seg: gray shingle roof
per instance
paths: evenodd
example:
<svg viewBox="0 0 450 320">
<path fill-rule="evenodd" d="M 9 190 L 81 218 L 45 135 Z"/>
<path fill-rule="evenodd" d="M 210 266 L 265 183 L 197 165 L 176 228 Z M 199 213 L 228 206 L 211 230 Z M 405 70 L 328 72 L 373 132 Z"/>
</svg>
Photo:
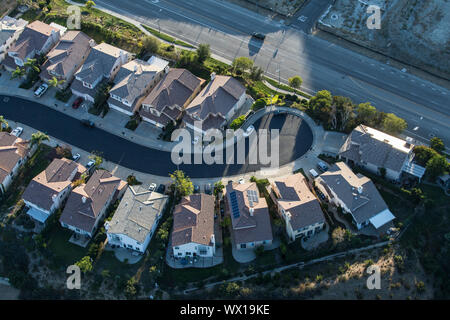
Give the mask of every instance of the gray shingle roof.
<svg viewBox="0 0 450 320">
<path fill-rule="evenodd" d="M 0 183 L 3 183 L 4 179 L 9 175 L 17 164 L 19 160 L 25 158 L 29 151 L 29 146 L 27 142 L 7 132 L 0 132 Z"/>
</svg>

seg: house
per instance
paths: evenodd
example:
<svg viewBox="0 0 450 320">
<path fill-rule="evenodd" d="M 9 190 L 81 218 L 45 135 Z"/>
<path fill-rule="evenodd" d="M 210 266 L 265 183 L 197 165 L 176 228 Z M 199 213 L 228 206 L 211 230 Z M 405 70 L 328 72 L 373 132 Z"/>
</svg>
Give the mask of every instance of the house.
<svg viewBox="0 0 450 320">
<path fill-rule="evenodd" d="M 143 100 L 161 79 L 163 75 L 169 71 L 168 62 L 154 56 L 148 60 L 148 62 L 137 59 L 124 64 L 120 69 L 115 79 L 115 84 L 110 91 L 110 96 L 108 100 L 109 107 L 130 116 L 139 111 L 139 109 Z"/>
<path fill-rule="evenodd" d="M 214 217 L 215 201 L 214 196 L 200 193 L 184 197 L 181 201 L 175 208 L 173 214 L 173 227 L 171 237 L 171 248 L 173 252 L 173 256 L 177 258 L 201 256 L 199 257 L 212 257 L 215 253 Z"/>
<path fill-rule="evenodd" d="M 78 177 L 87 170 L 83 166 L 65 158 L 61 159 L 54 159 L 46 169 L 33 178 L 25 190 L 22 197 L 28 209 L 27 214 L 35 220 L 45 223 L 49 216 L 62 206 L 62 204 L 69 194 L 72 189 L 72 182 Z"/>
<path fill-rule="evenodd" d="M 390 223 L 395 217 L 391 212 L 372 181 L 368 178 L 360 174 L 354 174 L 350 168 L 343 162 L 338 162 L 327 171 L 315 179 L 315 184 L 319 189 L 328 199 L 332 203 L 338 207 L 341 207 L 345 214 L 350 214 L 354 223 L 358 230 L 368 226 L 372 226 L 378 231 L 382 232 Z"/>
<path fill-rule="evenodd" d="M 64 89 L 70 84 L 74 77 L 75 73 L 81 66 L 88 56 L 92 46 L 95 46 L 95 41 L 81 31 L 68 31 L 61 39 L 59 43 L 48 53 L 46 62 L 42 65 L 40 76 L 41 80 L 48 82 L 55 77 L 57 80 L 62 81 L 58 86 L 59 89 Z"/>
<path fill-rule="evenodd" d="M 358 125 L 349 135 L 339 152 L 339 157 L 349 165 L 357 165 L 371 172 L 378 174 L 385 170 L 385 177 L 391 180 L 398 181 L 403 171 L 421 178 L 426 170 L 418 165 L 412 163 L 414 146 L 411 142 L 411 139 L 403 140 L 364 125 Z"/>
<path fill-rule="evenodd" d="M 24 30 L 28 23 L 26 20 L 20 19 L 16 19 L 6 16 L 0 20 L 0 63 L 5 59 L 7 51 L 8 51 L 13 43 L 17 40 L 19 36 Z"/>
<path fill-rule="evenodd" d="M 0 194 L 5 193 L 11 183 L 13 179 L 18 173 L 20 168 L 27 160 L 31 154 L 33 150 L 31 150 L 28 142 L 11 134 L 7 132 L 0 132 Z"/>
<path fill-rule="evenodd" d="M 210 82 L 206 86 L 186 108 L 186 113 L 183 118 L 184 125 L 203 134 L 209 129 L 223 129 L 226 124 L 241 107 L 245 103 L 246 97 L 246 89 L 239 81 L 229 76 L 222 76 L 212 73 Z M 195 122 L 199 122 L 201 127 L 195 127 Z"/>
<path fill-rule="evenodd" d="M 73 94 L 93 103 L 100 84 L 105 80 L 112 81 L 122 65 L 128 62 L 131 58 L 131 54 L 123 50 L 105 43 L 102 43 L 94 47 L 93 47 L 81 68 L 76 72 L 74 81 L 71 86 L 71 90 Z"/>
<path fill-rule="evenodd" d="M 65 29 L 55 24 L 51 25 L 46 24 L 37 20 L 26 26 L 23 32 L 19 36 L 16 42 L 10 48 L 6 57 L 3 62 L 5 69 L 11 72 L 15 70 L 18 67 L 22 68 L 27 59 L 32 59 L 39 55 L 47 54 L 59 40 Z"/>
<path fill-rule="evenodd" d="M 277 206 L 278 212 L 280 216 L 285 222 L 287 234 L 292 241 L 300 237 L 309 237 L 322 230 L 325 224 L 325 217 L 323 213 L 319 202 L 315 195 L 311 192 L 306 179 L 301 172 L 282 179 L 278 178 L 271 182 L 270 191 L 270 195 L 272 199 Z"/>
<path fill-rule="evenodd" d="M 131 249 L 139 252 L 144 253 L 155 232 L 161 217 L 168 202 L 168 196 L 155 192 L 153 192 L 142 186 L 129 186 L 122 199 L 111 221 L 104 223 L 109 245 Z"/>
<path fill-rule="evenodd" d="M 68 198 L 64 209 L 61 215 L 60 220 L 62 227 L 67 228 L 77 233 L 88 237 L 92 237 L 100 221 L 104 218 L 108 208 L 114 201 L 122 196 L 126 189 L 127 183 L 114 176 L 106 170 L 96 170 L 89 179 L 87 183 L 81 184 L 72 190 Z"/>
<path fill-rule="evenodd" d="M 182 112 L 186 107 L 194 98 L 199 92 L 205 80 L 199 78 L 195 76 L 189 71 L 185 69 L 170 69 L 170 70 L 143 101 L 140 113 L 142 119 L 160 128 L 164 128 L 170 122 L 174 123 L 177 119 L 181 117 Z"/>
<path fill-rule="evenodd" d="M 264 197 L 259 197 L 259 192 L 256 183 L 252 182 L 248 183 L 235 183 L 229 182 L 225 189 L 227 209 L 231 217 L 231 230 L 234 247 L 239 250 L 248 249 L 253 249 L 261 245 L 266 247 L 272 244 L 273 239 L 272 230 L 267 202 Z"/>
</svg>

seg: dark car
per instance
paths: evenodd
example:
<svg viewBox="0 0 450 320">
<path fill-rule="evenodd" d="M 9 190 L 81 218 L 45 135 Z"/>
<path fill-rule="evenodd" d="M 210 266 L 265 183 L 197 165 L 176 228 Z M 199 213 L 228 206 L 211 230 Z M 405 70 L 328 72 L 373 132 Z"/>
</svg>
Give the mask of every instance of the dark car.
<svg viewBox="0 0 450 320">
<path fill-rule="evenodd" d="M 95 126 L 94 122 L 91 121 L 87 119 L 85 119 L 81 120 L 81 121 L 83 125 L 91 128 L 95 127 Z"/>
<path fill-rule="evenodd" d="M 164 184 L 160 184 L 158 187 L 156 192 L 162 194 L 166 193 L 165 192 L 165 186 Z"/>
<path fill-rule="evenodd" d="M 265 35 L 265 34 L 254 32 L 252 33 L 252 37 L 256 38 L 260 40 L 264 40 L 266 36 Z"/>
<path fill-rule="evenodd" d="M 200 186 L 196 185 L 194 185 L 194 193 L 199 193 L 200 191 Z"/>
<path fill-rule="evenodd" d="M 211 184 L 207 184 L 206 186 L 205 184 L 205 192 L 206 194 L 211 195 L 212 193 L 212 188 Z"/>
<path fill-rule="evenodd" d="M 73 102 L 72 106 L 74 109 L 78 109 L 83 101 L 83 98 L 80 97 L 78 98 Z"/>
</svg>

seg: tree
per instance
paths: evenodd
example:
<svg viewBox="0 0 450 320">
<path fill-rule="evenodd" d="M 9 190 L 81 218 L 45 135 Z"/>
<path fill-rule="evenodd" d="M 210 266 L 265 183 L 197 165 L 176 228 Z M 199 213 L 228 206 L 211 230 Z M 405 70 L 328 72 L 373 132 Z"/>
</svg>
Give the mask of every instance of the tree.
<svg viewBox="0 0 450 320">
<path fill-rule="evenodd" d="M 430 141 L 430 147 L 439 153 L 441 153 L 445 150 L 445 146 L 443 140 L 437 137 L 433 137 Z"/>
<path fill-rule="evenodd" d="M 23 69 L 18 67 L 12 72 L 11 77 L 11 79 L 20 78 L 24 76 L 25 76 L 26 72 L 25 69 Z"/>
<path fill-rule="evenodd" d="M 382 123 L 382 126 L 385 131 L 392 134 L 398 134 L 402 132 L 407 126 L 407 124 L 405 120 L 396 116 L 396 115 L 392 113 L 387 113 Z"/>
<path fill-rule="evenodd" d="M 433 178 L 435 178 L 447 171 L 449 167 L 449 164 L 446 159 L 445 156 L 440 155 L 436 155 L 433 157 L 427 162 L 426 167 L 427 173 Z"/>
<path fill-rule="evenodd" d="M 90 9 L 97 4 L 94 3 L 96 2 L 89 0 L 91 1 L 87 1 L 85 4 L 85 7 L 88 9 Z"/>
<path fill-rule="evenodd" d="M 147 52 L 152 53 L 156 53 L 158 50 L 160 46 L 160 42 L 157 38 L 150 36 L 146 36 L 143 40 L 143 47 Z"/>
<path fill-rule="evenodd" d="M 92 258 L 89 256 L 85 256 L 79 261 L 74 264 L 77 265 L 83 273 L 91 272 L 93 269 Z"/>
<path fill-rule="evenodd" d="M 251 107 L 251 110 L 256 111 L 265 107 L 266 107 L 267 103 L 265 99 L 261 98 L 257 100 L 256 100 Z"/>
<path fill-rule="evenodd" d="M 245 115 L 242 115 L 232 121 L 230 124 L 230 129 L 236 130 L 242 126 L 242 125 L 245 121 Z"/>
<path fill-rule="evenodd" d="M 425 146 L 415 146 L 413 150 L 413 151 L 415 155 L 414 159 L 418 164 L 422 166 L 426 166 L 427 162 L 433 157 L 439 155 L 436 151 L 429 147 Z"/>
<path fill-rule="evenodd" d="M 89 157 L 89 159 L 93 160 L 94 162 L 94 166 L 95 168 L 99 168 L 100 166 L 103 162 L 104 161 L 101 155 L 96 153 L 92 153 Z"/>
<path fill-rule="evenodd" d="M 210 45 L 208 44 L 199 44 L 199 45 L 196 51 L 197 55 L 197 61 L 201 64 L 203 64 L 210 56 Z"/>
<path fill-rule="evenodd" d="M 137 293 L 137 286 L 138 282 L 136 278 L 135 277 L 131 277 L 127 282 L 125 290 L 125 294 L 129 297 L 132 297 L 136 295 Z"/>
<path fill-rule="evenodd" d="M 5 127 L 5 129 L 8 128 L 9 125 L 6 119 L 4 119 L 4 116 L 0 116 L 0 132 L 4 131 L 3 130 L 3 127 Z"/>
<path fill-rule="evenodd" d="M 344 131 L 346 129 L 349 122 L 354 116 L 354 107 L 353 103 L 350 98 L 346 97 L 338 96 L 333 96 L 333 105 L 335 106 L 336 114 L 336 128 L 340 130 L 340 131 Z"/>
<path fill-rule="evenodd" d="M 235 58 L 233 61 L 232 66 L 234 73 L 243 73 L 249 70 L 253 67 L 254 63 L 252 60 L 246 57 L 238 57 L 240 58 Z"/>
<path fill-rule="evenodd" d="M 26 63 L 25 61 L 24 66 L 38 73 L 41 71 L 37 65 L 37 59 L 33 59 L 27 58 Z"/>
<path fill-rule="evenodd" d="M 262 68 L 258 66 L 253 66 L 250 71 L 250 79 L 252 79 L 254 81 L 258 81 L 262 80 L 262 79 L 264 72 Z"/>
<path fill-rule="evenodd" d="M 315 117 L 324 123 L 329 123 L 330 119 L 330 115 L 332 112 L 331 104 L 332 106 L 332 97 L 330 92 L 326 90 L 322 90 L 317 92 L 316 96 L 312 97 L 309 104 L 310 110 Z"/>
<path fill-rule="evenodd" d="M 54 75 L 53 78 L 48 81 L 48 83 L 51 87 L 55 87 L 55 88 L 60 86 L 61 85 L 66 81 L 64 80 L 58 80 Z"/>
<path fill-rule="evenodd" d="M 194 187 L 192 182 L 189 177 L 185 176 L 184 172 L 180 170 L 176 170 L 173 174 L 170 174 L 170 178 L 172 179 L 172 186 L 174 189 L 175 193 L 179 196 L 183 197 L 184 196 L 190 195 L 194 192 Z"/>
<path fill-rule="evenodd" d="M 31 139 L 31 144 L 32 146 L 36 144 L 39 145 L 44 141 L 49 141 L 50 139 L 48 135 L 39 131 L 37 132 L 32 134 Z"/>
<path fill-rule="evenodd" d="M 357 106 L 357 118 L 358 122 L 369 126 L 374 126 L 375 121 L 377 116 L 377 109 L 368 102 L 364 103 L 362 103 Z"/>
<path fill-rule="evenodd" d="M 224 188 L 224 186 L 222 182 L 223 181 L 217 181 L 214 185 L 214 190 L 213 192 L 216 197 L 218 197 L 219 194 L 221 194 Z"/>
<path fill-rule="evenodd" d="M 294 88 L 300 88 L 302 84 L 303 81 L 301 77 L 297 75 L 297 76 L 292 77 L 288 79 L 289 83 L 290 86 Z"/>
</svg>

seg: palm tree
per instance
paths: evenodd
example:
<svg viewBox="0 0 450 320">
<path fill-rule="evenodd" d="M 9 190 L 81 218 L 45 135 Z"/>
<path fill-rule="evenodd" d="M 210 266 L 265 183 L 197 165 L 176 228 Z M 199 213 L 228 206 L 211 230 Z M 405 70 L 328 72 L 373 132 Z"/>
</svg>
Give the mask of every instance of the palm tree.
<svg viewBox="0 0 450 320">
<path fill-rule="evenodd" d="M 37 59 L 32 59 L 28 58 L 24 64 L 25 67 L 32 69 L 36 72 L 39 73 L 40 71 L 39 67 L 37 65 Z"/>
<path fill-rule="evenodd" d="M 35 145 L 36 144 L 40 145 L 43 141 L 49 141 L 50 139 L 48 135 L 39 131 L 37 132 L 32 134 L 31 139 L 31 145 Z"/>
<path fill-rule="evenodd" d="M 20 78 L 24 76 L 25 76 L 26 72 L 25 69 L 24 69 L 17 67 L 16 70 L 13 71 L 11 75 L 11 79 Z"/>
<path fill-rule="evenodd" d="M 59 80 L 55 77 L 54 77 L 48 81 L 49 85 L 56 88 L 57 87 L 64 83 L 66 81 L 64 80 Z"/>
<path fill-rule="evenodd" d="M 5 128 L 8 128 L 8 122 L 7 122 L 5 118 L 4 120 L 4 116 L 0 116 L 0 132 L 4 131 L 3 130 L 3 126 L 5 126 Z"/>
</svg>

